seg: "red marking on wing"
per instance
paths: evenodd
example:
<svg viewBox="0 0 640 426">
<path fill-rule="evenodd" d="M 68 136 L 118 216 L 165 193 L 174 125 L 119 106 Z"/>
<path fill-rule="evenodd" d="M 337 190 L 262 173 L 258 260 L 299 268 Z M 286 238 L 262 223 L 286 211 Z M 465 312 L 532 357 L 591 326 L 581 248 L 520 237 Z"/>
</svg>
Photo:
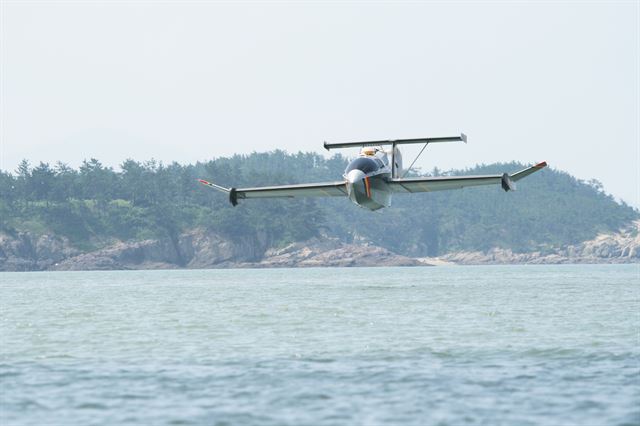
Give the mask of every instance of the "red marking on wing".
<svg viewBox="0 0 640 426">
<path fill-rule="evenodd" d="M 207 185 L 210 185 L 210 183 L 204 180 L 200 179 L 198 179 L 200 183 Z"/>
<path fill-rule="evenodd" d="M 546 161 L 542 161 L 544 162 L 539 163 L 534 166 L 536 168 L 543 168 L 547 166 L 547 162 Z"/>
</svg>

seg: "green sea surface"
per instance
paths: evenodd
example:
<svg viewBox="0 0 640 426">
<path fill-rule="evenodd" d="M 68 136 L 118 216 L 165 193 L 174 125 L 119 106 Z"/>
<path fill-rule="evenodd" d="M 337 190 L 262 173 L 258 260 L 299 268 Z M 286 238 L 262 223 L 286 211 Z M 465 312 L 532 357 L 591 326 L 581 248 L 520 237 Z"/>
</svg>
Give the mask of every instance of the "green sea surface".
<svg viewBox="0 0 640 426">
<path fill-rule="evenodd" d="M 640 425 L 640 265 L 560 265 L 556 266 L 508 266 L 385 268 L 362 268 L 0 273 L 0 425 L 172 425 L 340 425 L 344 424 L 483 425 Z"/>
</svg>

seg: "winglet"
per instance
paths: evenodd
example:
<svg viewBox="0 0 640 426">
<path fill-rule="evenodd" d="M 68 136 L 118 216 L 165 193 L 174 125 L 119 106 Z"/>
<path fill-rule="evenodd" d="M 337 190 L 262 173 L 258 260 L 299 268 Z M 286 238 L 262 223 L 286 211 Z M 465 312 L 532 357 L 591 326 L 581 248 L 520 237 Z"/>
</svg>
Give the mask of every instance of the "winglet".
<svg viewBox="0 0 640 426">
<path fill-rule="evenodd" d="M 461 137 L 460 135 L 462 141 L 466 144 L 467 142 L 467 135 L 463 133 L 461 133 Z"/>
<path fill-rule="evenodd" d="M 546 167 L 547 167 L 547 163 L 548 162 L 545 161 L 538 163 L 526 169 L 520 171 L 511 175 L 510 177 L 513 182 L 517 181 L 525 177 Z"/>
<path fill-rule="evenodd" d="M 227 188 L 214 184 L 202 179 L 198 179 L 199 182 L 204 185 L 216 190 L 229 193 L 231 190 Z"/>
</svg>

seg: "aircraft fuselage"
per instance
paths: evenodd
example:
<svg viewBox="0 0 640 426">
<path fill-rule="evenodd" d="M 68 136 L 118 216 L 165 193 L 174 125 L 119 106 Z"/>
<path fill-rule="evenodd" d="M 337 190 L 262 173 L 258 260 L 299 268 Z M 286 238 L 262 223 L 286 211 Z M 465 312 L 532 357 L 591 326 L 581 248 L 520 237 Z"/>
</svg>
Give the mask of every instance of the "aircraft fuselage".
<svg viewBox="0 0 640 426">
<path fill-rule="evenodd" d="M 387 155 L 382 149 L 371 150 L 371 155 L 364 154 L 364 150 L 359 157 L 351 161 L 345 171 L 343 177 L 345 178 L 349 199 L 359 206 L 371 210 L 377 210 L 391 205 L 391 200 L 392 192 L 388 182 L 392 176 L 392 172 Z"/>
</svg>

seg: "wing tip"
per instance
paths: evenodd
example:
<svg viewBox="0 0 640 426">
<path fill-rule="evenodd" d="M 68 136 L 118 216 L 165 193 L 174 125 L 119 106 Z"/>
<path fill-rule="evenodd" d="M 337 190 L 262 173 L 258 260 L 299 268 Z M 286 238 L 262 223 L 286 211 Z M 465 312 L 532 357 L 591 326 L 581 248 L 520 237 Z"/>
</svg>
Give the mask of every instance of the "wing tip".
<svg viewBox="0 0 640 426">
<path fill-rule="evenodd" d="M 541 162 L 535 165 L 534 167 L 540 169 L 546 167 L 547 167 L 547 163 L 548 162 L 544 161 L 542 162 Z"/>
<path fill-rule="evenodd" d="M 231 190 L 228 188 L 226 188 L 216 184 L 207 181 L 203 179 L 197 179 L 197 181 L 203 185 L 208 187 L 222 192 L 227 192 L 227 193 Z"/>
</svg>

